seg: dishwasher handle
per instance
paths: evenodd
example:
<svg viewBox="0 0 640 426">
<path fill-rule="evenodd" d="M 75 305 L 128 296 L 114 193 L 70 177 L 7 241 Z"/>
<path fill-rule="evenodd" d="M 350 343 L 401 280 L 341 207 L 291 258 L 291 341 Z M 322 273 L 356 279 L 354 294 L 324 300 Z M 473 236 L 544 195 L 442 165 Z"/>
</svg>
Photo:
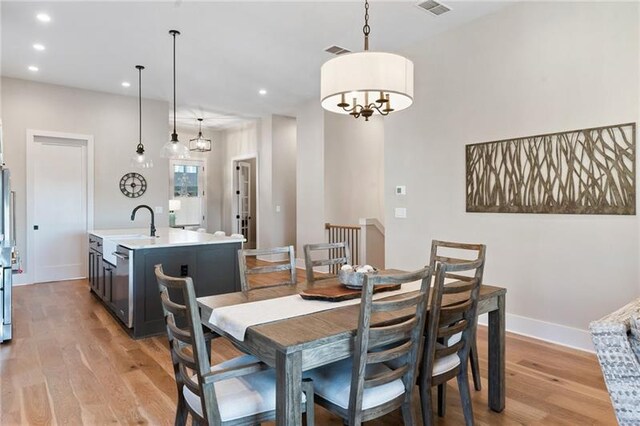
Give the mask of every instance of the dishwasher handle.
<svg viewBox="0 0 640 426">
<path fill-rule="evenodd" d="M 111 254 L 118 258 L 122 260 L 128 260 L 129 258 L 129 256 L 118 252 L 114 252 Z"/>
</svg>

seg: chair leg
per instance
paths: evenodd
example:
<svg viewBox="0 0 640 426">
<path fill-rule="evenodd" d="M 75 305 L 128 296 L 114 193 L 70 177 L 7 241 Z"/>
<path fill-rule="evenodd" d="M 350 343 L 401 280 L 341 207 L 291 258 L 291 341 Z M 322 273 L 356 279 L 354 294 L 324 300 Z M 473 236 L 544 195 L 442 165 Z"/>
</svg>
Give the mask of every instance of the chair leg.
<svg viewBox="0 0 640 426">
<path fill-rule="evenodd" d="M 473 379 L 474 387 L 476 391 L 481 391 L 481 378 L 480 373 L 478 352 L 477 347 L 476 340 L 474 337 L 471 344 L 469 356 L 471 370 Z"/>
<path fill-rule="evenodd" d="M 305 394 L 306 399 L 305 408 L 305 418 L 307 426 L 314 426 L 315 422 L 315 412 L 314 395 L 313 384 L 311 379 L 303 379 L 302 385 L 302 389 Z"/>
<path fill-rule="evenodd" d="M 412 404 L 412 397 L 407 397 L 402 405 L 401 410 L 402 408 L 402 414 L 404 426 L 412 426 L 416 424 L 416 420 L 414 414 Z"/>
<path fill-rule="evenodd" d="M 187 424 L 188 410 L 186 406 L 186 402 L 184 398 L 179 391 L 178 397 L 178 401 L 176 410 L 176 414 L 174 424 L 176 426 L 184 426 Z"/>
<path fill-rule="evenodd" d="M 419 384 L 419 388 L 421 405 L 421 409 L 423 424 L 425 426 L 432 426 L 434 423 L 433 414 L 432 399 L 431 386 L 429 382 L 425 380 L 421 380 Z"/>
<path fill-rule="evenodd" d="M 446 382 L 437 386 L 438 412 L 438 416 L 440 417 L 444 417 L 446 412 L 446 392 L 447 388 L 446 383 Z"/>
<path fill-rule="evenodd" d="M 465 426 L 474 426 L 474 421 L 470 389 L 468 379 L 468 373 L 466 368 L 461 368 L 461 369 L 457 377 L 458 386 L 460 393 L 461 402 L 464 415 L 465 419 Z"/>
</svg>

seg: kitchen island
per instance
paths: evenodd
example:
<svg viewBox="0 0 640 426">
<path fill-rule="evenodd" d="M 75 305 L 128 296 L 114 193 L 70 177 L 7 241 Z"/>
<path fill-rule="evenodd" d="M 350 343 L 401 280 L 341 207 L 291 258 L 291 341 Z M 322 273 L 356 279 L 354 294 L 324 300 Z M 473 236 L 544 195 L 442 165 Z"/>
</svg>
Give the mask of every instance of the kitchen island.
<svg viewBox="0 0 640 426">
<path fill-rule="evenodd" d="M 243 239 L 172 228 L 158 228 L 155 237 L 149 236 L 149 229 L 129 229 L 95 230 L 89 232 L 89 282 L 91 290 L 134 338 L 139 338 L 164 333 L 165 327 L 158 287 L 154 271 L 154 266 L 161 263 L 166 274 L 173 276 L 189 276 L 193 279 L 197 297 L 240 291 L 237 251 L 242 247 Z"/>
</svg>

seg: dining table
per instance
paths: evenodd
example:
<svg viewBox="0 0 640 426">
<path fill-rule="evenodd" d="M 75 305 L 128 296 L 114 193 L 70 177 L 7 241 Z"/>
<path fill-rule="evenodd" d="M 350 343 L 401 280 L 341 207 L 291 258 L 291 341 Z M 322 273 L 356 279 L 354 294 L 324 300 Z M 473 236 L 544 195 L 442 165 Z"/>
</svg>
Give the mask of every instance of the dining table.
<svg viewBox="0 0 640 426">
<path fill-rule="evenodd" d="M 302 282 L 292 285 L 282 285 L 255 289 L 248 291 L 222 294 L 197 298 L 202 324 L 220 336 L 226 336 L 238 349 L 255 356 L 263 362 L 276 370 L 276 425 L 300 425 L 302 421 L 302 394 L 301 387 L 304 371 L 335 362 L 352 356 L 359 318 L 359 299 L 349 304 L 326 302 L 321 309 L 302 315 L 287 317 L 285 306 L 293 309 L 302 303 L 299 294 L 308 289 L 340 285 L 336 277 L 310 283 Z M 505 288 L 484 284 L 479 288 L 478 315 L 488 313 L 488 404 L 491 410 L 501 412 L 505 406 Z M 226 312 L 231 315 L 231 320 L 245 321 L 247 325 L 239 331 L 236 325 L 215 320 L 217 313 Z M 443 305 L 455 304 L 461 294 L 443 294 Z M 282 306 L 283 314 L 270 317 L 274 306 Z M 381 322 L 397 320 L 403 316 L 400 311 L 397 317 L 380 319 Z M 400 297 L 396 295 L 380 293 L 378 297 Z M 397 273 L 402 271 L 387 270 L 382 273 Z"/>
</svg>

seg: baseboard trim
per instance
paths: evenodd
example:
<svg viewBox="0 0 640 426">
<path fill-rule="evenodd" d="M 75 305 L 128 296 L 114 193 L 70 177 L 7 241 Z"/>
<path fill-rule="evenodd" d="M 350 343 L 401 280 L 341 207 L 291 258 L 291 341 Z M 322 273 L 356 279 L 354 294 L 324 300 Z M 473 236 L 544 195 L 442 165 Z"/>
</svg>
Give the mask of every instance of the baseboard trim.
<svg viewBox="0 0 640 426">
<path fill-rule="evenodd" d="M 576 328 L 522 316 L 506 313 L 506 330 L 513 333 L 555 344 L 591 353 L 595 353 L 590 333 L 586 330 Z M 478 324 L 487 325 L 488 321 L 488 315 L 486 314 L 479 317 Z"/>
</svg>

